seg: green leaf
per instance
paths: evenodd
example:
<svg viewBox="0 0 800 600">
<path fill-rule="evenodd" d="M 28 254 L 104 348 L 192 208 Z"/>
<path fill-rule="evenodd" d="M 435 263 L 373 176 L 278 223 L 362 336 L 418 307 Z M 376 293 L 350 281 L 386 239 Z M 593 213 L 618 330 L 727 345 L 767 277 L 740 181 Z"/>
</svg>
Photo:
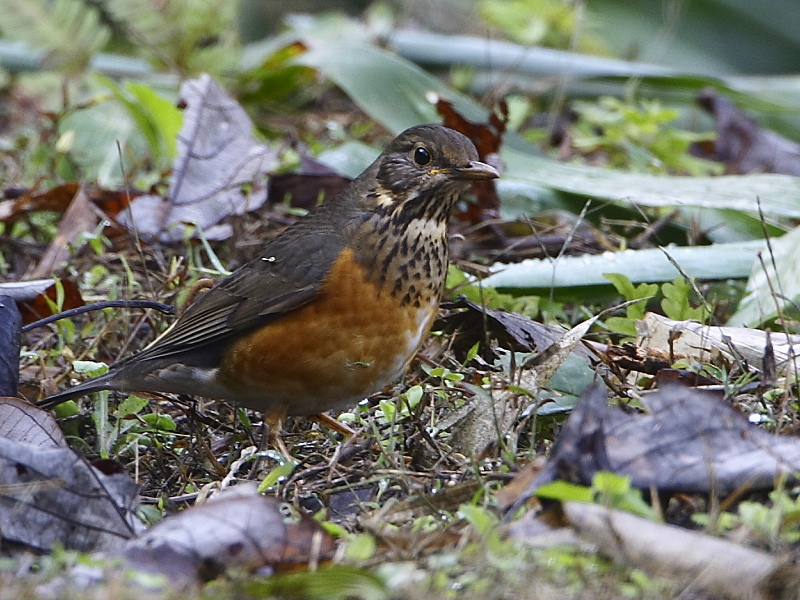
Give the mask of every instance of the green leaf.
<svg viewBox="0 0 800 600">
<path fill-rule="evenodd" d="M 681 321 L 686 320 L 693 320 L 702 321 L 706 319 L 708 315 L 708 311 L 702 305 L 695 308 L 691 307 L 690 300 L 693 293 L 693 289 L 691 284 L 680 276 L 671 282 L 664 283 L 661 288 L 664 297 L 661 303 L 662 309 L 667 317 L 672 319 Z"/>
<path fill-rule="evenodd" d="M 245 596 L 256 598 L 294 598 L 306 600 L 348 600 L 354 598 L 361 600 L 389 600 L 395 596 L 389 589 L 385 581 L 378 575 L 367 570 L 342 565 L 321 568 L 314 572 L 305 571 L 296 573 L 281 574 L 268 578 L 247 578 L 242 585 Z"/>
<path fill-rule="evenodd" d="M 397 133 L 413 125 L 440 121 L 435 109 L 427 97 L 428 93 L 433 92 L 453 102 L 456 109 L 468 118 L 484 120 L 487 112 L 473 101 L 448 88 L 439 80 L 415 65 L 391 53 L 366 43 L 353 43 L 309 38 L 304 41 L 311 49 L 296 59 L 298 63 L 319 70 L 340 87 L 364 111 L 391 131 Z"/>
<path fill-rule="evenodd" d="M 422 386 L 418 385 L 414 385 L 407 390 L 404 395 L 409 408 L 414 409 L 418 405 L 421 400 L 423 396 L 423 390 Z"/>
<path fill-rule="evenodd" d="M 140 133 L 147 142 L 154 161 L 160 169 L 167 168 L 171 163 L 176 153 L 176 139 L 182 123 L 182 114 L 175 105 L 175 98 L 166 98 L 160 95 L 152 88 L 143 84 L 128 81 L 122 88 L 109 78 L 97 75 L 97 80 L 111 91 L 117 99 L 121 102 L 137 125 Z"/>
<path fill-rule="evenodd" d="M 128 415 L 136 415 L 142 411 L 149 403 L 148 400 L 135 395 L 131 395 L 126 398 L 118 405 L 117 412 L 118 416 L 122 418 Z"/>
<path fill-rule="evenodd" d="M 771 253 L 761 252 L 762 261 L 754 261 L 744 296 L 735 313 L 726 324 L 734 326 L 754 326 L 775 318 L 781 311 L 791 309 L 796 316 L 797 304 L 800 300 L 800 228 L 796 228 L 780 238 L 771 240 L 770 245 Z"/>
<path fill-rule="evenodd" d="M 462 504 L 458 510 L 458 516 L 467 521 L 480 535 L 486 535 L 492 532 L 499 523 L 498 519 L 495 515 L 485 508 L 468 504 Z"/>
<path fill-rule="evenodd" d="M 113 187 L 123 179 L 120 167 L 121 162 L 126 170 L 131 169 L 131 165 L 147 153 L 146 142 L 136 123 L 121 103 L 114 100 L 101 100 L 97 103 L 76 111 L 64 118 L 59 124 L 59 133 L 71 130 L 75 131 L 75 142 L 70 153 L 72 160 L 82 169 L 81 176 L 86 181 L 96 180 L 100 186 Z"/>
<path fill-rule="evenodd" d="M 594 475 L 592 481 L 592 489 L 597 496 L 597 502 L 615 508 L 653 519 L 655 514 L 651 506 L 644 502 L 640 491 L 631 487 L 630 478 L 613 473 L 600 471 Z"/>
<path fill-rule="evenodd" d="M 104 47 L 110 38 L 110 31 L 100 20 L 98 9 L 80 0 L 27 0 L 23 1 L 11 0 L 0 0 L 0 10 L 3 16 L 0 20 L 0 28 L 7 37 L 23 41 L 33 47 L 45 50 L 42 60 L 46 65 L 72 72 L 80 71 L 87 68 L 92 57 Z"/>
<path fill-rule="evenodd" d="M 624 275 L 620 273 L 604 273 L 603 276 L 610 281 L 617 291 L 624 297 L 626 301 L 641 300 L 647 300 L 658 294 L 658 285 L 643 283 L 638 286 L 634 287 L 631 281 Z M 630 319 L 642 319 L 646 311 L 646 302 L 640 302 L 626 307 L 627 317 Z"/>
<path fill-rule="evenodd" d="M 356 562 L 368 560 L 374 556 L 376 549 L 376 542 L 374 537 L 368 533 L 362 533 L 353 536 L 347 541 L 345 555 L 348 560 Z"/>
<path fill-rule="evenodd" d="M 605 273 L 622 273 L 633 282 L 652 282 L 671 281 L 682 275 L 667 258 L 666 253 L 690 276 L 696 279 L 726 279 L 747 277 L 758 252 L 764 248 L 764 241 L 752 241 L 733 244 L 717 244 L 709 246 L 681 247 L 669 247 L 662 249 L 628 250 L 614 253 L 607 252 L 600 255 L 565 257 L 557 259 L 528 260 L 510 265 L 496 264 L 491 267 L 492 274 L 483 280 L 483 284 L 499 288 L 546 289 L 609 284 Z"/>
<path fill-rule="evenodd" d="M 563 163 L 538 156 L 534 148 L 513 134 L 507 134 L 501 156 L 507 168 L 497 185 L 503 199 L 520 196 L 539 202 L 544 187 L 584 198 L 600 198 L 623 206 L 676 207 L 685 212 L 687 221 L 697 209 L 738 210 L 750 215 L 757 215 L 756 198 L 760 199 L 763 213 L 772 220 L 800 217 L 800 205 L 795 201 L 800 194 L 800 179 L 784 175 L 760 175 L 709 177 L 682 177 L 627 173 L 594 167 Z M 395 133 L 420 122 L 434 122 L 440 120 L 428 98 L 431 92 L 452 101 L 456 109 L 469 119 L 486 120 L 487 112 L 472 100 L 450 89 L 414 64 L 368 44 L 325 40 L 305 39 L 311 49 L 297 58 L 299 63 L 319 70 L 346 92 L 355 103 L 373 118 Z"/>
<path fill-rule="evenodd" d="M 93 378 L 104 374 L 108 372 L 108 365 L 103 362 L 77 360 L 73 362 L 72 367 L 75 372 L 81 374 L 86 374 Z"/>
<path fill-rule="evenodd" d="M 174 431 L 178 428 L 171 416 L 159 413 L 149 413 L 141 417 L 144 422 L 150 427 L 156 430 L 169 432 Z"/>
<path fill-rule="evenodd" d="M 638 334 L 635 320 L 628 317 L 609 317 L 602 322 L 610 332 L 621 334 L 630 338 L 636 338 Z"/>
<path fill-rule="evenodd" d="M 508 168 L 497 184 L 501 194 L 515 194 L 532 195 L 543 186 L 583 197 L 608 199 L 622 206 L 677 207 L 736 210 L 756 215 L 758 211 L 756 199 L 760 200 L 763 212 L 769 218 L 800 217 L 800 204 L 795 200 L 800 194 L 800 178 L 784 175 L 769 174 L 751 175 L 734 175 L 718 177 L 686 177 L 627 173 L 595 167 L 558 162 L 508 147 L 502 154 Z"/>
<path fill-rule="evenodd" d="M 588 503 L 592 503 L 594 499 L 594 492 L 588 487 L 558 480 L 544 485 L 536 490 L 536 495 L 542 498 L 546 498 L 563 502 L 568 501 L 574 501 Z"/>
<path fill-rule="evenodd" d="M 291 459 L 275 453 L 279 458 L 279 465 L 269 472 L 259 485 L 258 490 L 259 493 L 263 493 L 283 479 L 290 476 L 296 467 L 298 463 Z"/>
<path fill-rule="evenodd" d="M 537 402 L 541 404 L 535 413 L 541 416 L 564 413 L 573 409 L 583 391 L 596 381 L 597 375 L 587 361 L 574 354 L 569 354 L 547 382 L 547 388 L 537 395 Z"/>
<path fill-rule="evenodd" d="M 397 413 L 395 401 L 391 400 L 379 400 L 379 409 L 383 415 L 383 419 L 388 423 L 394 423 L 396 419 L 396 413 Z"/>
</svg>

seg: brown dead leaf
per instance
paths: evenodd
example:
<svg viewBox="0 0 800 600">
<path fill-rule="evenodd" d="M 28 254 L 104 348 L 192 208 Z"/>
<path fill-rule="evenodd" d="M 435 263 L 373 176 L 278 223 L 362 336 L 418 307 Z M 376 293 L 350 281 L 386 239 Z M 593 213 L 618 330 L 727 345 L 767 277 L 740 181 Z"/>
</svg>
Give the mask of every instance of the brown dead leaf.
<svg viewBox="0 0 800 600">
<path fill-rule="evenodd" d="M 93 467 L 70 449 L 63 446 L 54 431 L 59 427 L 48 413 L 14 399 L 4 402 L 0 419 L 4 424 L 3 432 L 12 436 L 0 435 L 0 529 L 4 538 L 40 550 L 49 550 L 56 542 L 69 549 L 84 551 L 116 551 L 143 528 L 135 515 L 139 487 L 125 474 L 108 476 Z"/>
<path fill-rule="evenodd" d="M 539 323 L 522 314 L 484 307 L 460 296 L 455 302 L 445 303 L 441 306 L 449 311 L 447 315 L 436 322 L 435 329 L 454 334 L 453 350 L 462 357 L 479 341 L 484 351 L 484 360 L 493 361 L 495 357 L 488 354 L 492 351 L 490 345 L 484 342 L 495 339 L 500 347 L 519 352 L 529 352 L 540 351 L 555 343 L 568 332 L 563 328 Z M 593 355 L 584 347 L 578 344 L 573 351 L 587 361 L 593 360 Z"/>
<path fill-rule="evenodd" d="M 504 511 L 514 504 L 520 495 L 530 484 L 541 471 L 544 466 L 545 462 L 543 458 L 539 457 L 518 471 L 513 479 L 496 493 L 496 499 L 497 505 L 500 510 Z"/>
<path fill-rule="evenodd" d="M 18 398 L 8 397 L 0 397 L 0 436 L 11 440 L 41 447 L 53 447 L 68 448 L 66 439 L 59 425 L 49 412 L 43 411 L 31 404 Z"/>
<path fill-rule="evenodd" d="M 697 597 L 690 592 L 700 589 L 717 597 L 743 600 L 766 599 L 759 589 L 772 579 L 772 574 L 780 567 L 780 561 L 775 556 L 706 534 L 666 524 L 653 522 L 626 512 L 588 503 L 566 502 L 563 508 L 567 517 L 581 538 L 597 545 L 600 552 L 627 566 L 642 569 L 652 574 L 686 583 L 690 597 Z M 795 565 L 793 580 L 797 581 L 797 569 Z M 796 593 L 796 588 L 781 591 Z"/>
<path fill-rule="evenodd" d="M 286 523 L 280 509 L 280 505 L 275 499 L 252 493 L 244 494 L 234 491 L 206 504 L 200 505 L 164 519 L 139 538 L 130 542 L 124 553 L 130 565 L 137 569 L 165 574 L 169 577 L 171 585 L 181 587 L 191 583 L 216 577 L 227 568 L 238 568 L 254 571 L 266 568 L 277 570 L 329 560 L 335 551 L 335 542 L 315 520 L 304 516 L 296 523 Z"/>
<path fill-rule="evenodd" d="M 6 295 L 12 298 L 17 304 L 22 315 L 23 324 L 29 324 L 53 313 L 47 300 L 56 302 L 58 291 L 56 283 L 53 279 L 39 279 L 14 282 L 8 282 L 0 283 L 0 295 Z M 62 311 L 84 306 L 84 302 L 77 286 L 72 280 L 61 278 L 60 282 L 64 295 Z"/>
<path fill-rule="evenodd" d="M 70 257 L 70 246 L 74 244 L 79 236 L 95 229 L 99 221 L 85 192 L 79 187 L 61 221 L 56 235 L 38 264 L 28 276 L 34 279 L 50 276 L 59 272 Z"/>
<path fill-rule="evenodd" d="M 609 345 L 605 353 L 605 358 L 609 364 L 627 370 L 654 375 L 664 369 L 668 369 L 674 362 L 683 357 L 679 355 L 672 355 L 667 351 L 656 348 L 643 348 L 630 343 L 625 343 L 619 346 Z"/>
<path fill-rule="evenodd" d="M 268 197 L 271 203 L 283 202 L 286 198 L 290 198 L 291 205 L 309 210 L 315 207 L 322 197 L 329 199 L 346 188 L 351 180 L 340 175 L 326 166 L 310 157 L 305 151 L 301 151 L 301 161 L 299 171 L 291 173 L 270 176 Z"/>
<path fill-rule="evenodd" d="M 21 316 L 15 302 L 7 296 L 0 294 L 0 396 L 16 396 L 18 392 L 20 353 L 21 343 Z"/>
<path fill-rule="evenodd" d="M 490 115 L 488 124 L 476 123 L 467 119 L 456 111 L 452 103 L 442 98 L 437 98 L 436 104 L 437 112 L 443 117 L 443 125 L 466 135 L 475 145 L 478 151 L 479 159 L 499 168 L 499 152 L 508 119 L 508 108 L 505 101 L 501 101 L 498 105 L 498 109 Z M 477 199 L 477 203 L 469 205 L 466 211 L 456 215 L 459 219 L 475 224 L 490 220 L 498 219 L 500 202 L 494 181 L 480 181 L 472 185 Z"/>
<path fill-rule="evenodd" d="M 0 222 L 13 224 L 28 213 L 46 210 L 60 212 L 66 211 L 75 197 L 80 187 L 78 183 L 73 182 L 63 184 L 42 192 L 28 190 L 14 198 L 0 202 Z"/>
</svg>

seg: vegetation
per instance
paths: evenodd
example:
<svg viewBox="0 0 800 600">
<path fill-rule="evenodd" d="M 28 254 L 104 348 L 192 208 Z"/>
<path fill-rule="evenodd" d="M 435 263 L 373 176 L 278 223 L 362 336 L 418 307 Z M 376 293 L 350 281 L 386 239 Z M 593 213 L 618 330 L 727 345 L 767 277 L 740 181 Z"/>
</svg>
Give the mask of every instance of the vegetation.
<svg viewBox="0 0 800 600">
<path fill-rule="evenodd" d="M 0 276 L 5 282 L 52 277 L 56 282 L 45 313 L 69 308 L 72 286 L 83 301 L 146 298 L 182 307 L 200 279 L 220 277 L 258 253 L 259 242 L 309 210 L 345 176 L 357 175 L 396 132 L 419 122 L 441 122 L 451 109 L 494 139 L 504 173 L 497 186 L 499 207 L 484 190 L 454 221 L 447 300 L 456 303 L 425 344 L 403 381 L 335 417 L 360 432 L 350 440 L 305 418 L 287 422 L 285 438 L 293 457 L 259 449 L 261 415 L 219 401 L 104 393 L 59 406 L 56 414 L 72 448 L 86 457 L 116 460 L 141 486 L 141 519 L 151 525 L 231 482 L 258 481 L 260 491 L 283 501 L 289 522 L 311 514 L 338 543 L 336 556 L 322 567 L 312 551 L 300 562 L 310 570 L 275 575 L 233 570 L 191 590 L 192 597 L 395 598 L 670 598 L 692 587 L 683 580 L 612 559 L 613 554 L 573 543 L 540 545 L 519 524 L 564 525 L 560 507 L 574 500 L 714 534 L 773 554 L 795 551 L 799 539 L 797 488 L 789 476 L 762 496 L 743 488 L 729 494 L 655 494 L 619 474 L 599 472 L 585 482 L 557 480 L 526 496 L 526 482 L 541 470 L 579 397 L 599 375 L 626 411 L 645 413 L 647 391 L 664 383 L 659 376 L 609 359 L 607 348 L 644 347 L 648 312 L 705 325 L 745 325 L 776 334 L 797 334 L 799 284 L 796 251 L 800 165 L 797 77 L 738 73 L 719 48 L 700 49 L 675 22 L 675 66 L 643 61 L 602 23 L 632 7 L 620 0 L 590 6 L 558 0 L 437 4 L 467 19 L 478 39 L 507 40 L 474 53 L 462 38 L 403 29 L 404 17 L 421 12 L 421 3 L 373 4 L 357 16 L 332 13 L 290 17 L 258 42 L 242 43 L 237 32 L 251 7 L 221 0 L 172 1 L 0 0 L 0 103 L 0 215 Z M 270 160 L 270 198 L 255 210 L 233 210 L 208 228 L 178 221 L 148 234 L 125 223 L 125 208 L 145 195 L 174 201 L 171 183 L 182 166 L 180 82 L 207 73 L 243 107 L 254 126 L 248 150 L 259 147 Z M 143 347 L 168 326 L 171 316 L 106 308 L 24 334 L 19 393 L 33 401 L 72 380 L 102 374 L 110 363 Z M 672 338 L 657 349 L 671 371 L 701 376 L 761 430 L 787 437 L 799 424 L 794 355 L 778 370 L 737 356 L 677 351 Z M 172 593 L 97 556 L 59 548 L 34 560 L 12 551 L 0 563 L 0 587 L 8 597 L 38 597 L 50 586 L 61 597 L 168 595 Z M 499 316 L 510 313 L 589 339 L 601 361 L 577 357 L 532 343 Z M 736 143 L 722 116 L 752 127 L 738 153 L 723 155 Z M 255 206 L 265 179 L 260 175 L 235 190 Z M 720 27 L 733 28 L 754 18 L 729 4 Z M 773 60 L 782 62 L 800 40 L 783 32 Z M 695 101 L 702 92 L 731 105 L 708 114 Z M 469 300 L 487 310 L 469 327 Z M 763 18 L 752 26 L 775 32 L 783 25 Z M 703 57 L 691 73 L 685 66 L 692 51 Z M 66 218 L 83 201 L 80 226 Z M 779 170 L 762 155 L 788 157 Z M 653 23 L 646 8 L 630 21 Z M 518 411 L 504 421 L 498 406 Z M 774 350 L 767 341 L 759 358 Z"/>
</svg>

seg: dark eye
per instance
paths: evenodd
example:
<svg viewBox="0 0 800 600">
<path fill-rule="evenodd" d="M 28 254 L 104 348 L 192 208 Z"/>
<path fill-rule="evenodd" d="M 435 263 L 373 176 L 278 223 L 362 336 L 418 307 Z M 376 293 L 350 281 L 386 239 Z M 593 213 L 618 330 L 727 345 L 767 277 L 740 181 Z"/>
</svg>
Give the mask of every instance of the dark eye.
<svg viewBox="0 0 800 600">
<path fill-rule="evenodd" d="M 420 147 L 415 150 L 413 155 L 415 163 L 421 166 L 428 164 L 431 160 L 431 156 L 429 151 L 422 147 Z"/>
</svg>

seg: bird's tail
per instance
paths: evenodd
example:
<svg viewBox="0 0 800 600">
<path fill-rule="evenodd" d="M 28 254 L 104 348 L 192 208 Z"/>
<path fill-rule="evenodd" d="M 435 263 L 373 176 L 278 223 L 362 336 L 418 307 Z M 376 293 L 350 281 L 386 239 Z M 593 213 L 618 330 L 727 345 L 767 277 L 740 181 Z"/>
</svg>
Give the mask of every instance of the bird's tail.
<svg viewBox="0 0 800 600">
<path fill-rule="evenodd" d="M 37 403 L 37 406 L 45 410 L 49 410 L 61 403 L 81 397 L 98 391 L 116 388 L 115 381 L 117 374 L 113 369 L 105 374 L 89 380 L 62 392 L 48 397 Z"/>
</svg>

